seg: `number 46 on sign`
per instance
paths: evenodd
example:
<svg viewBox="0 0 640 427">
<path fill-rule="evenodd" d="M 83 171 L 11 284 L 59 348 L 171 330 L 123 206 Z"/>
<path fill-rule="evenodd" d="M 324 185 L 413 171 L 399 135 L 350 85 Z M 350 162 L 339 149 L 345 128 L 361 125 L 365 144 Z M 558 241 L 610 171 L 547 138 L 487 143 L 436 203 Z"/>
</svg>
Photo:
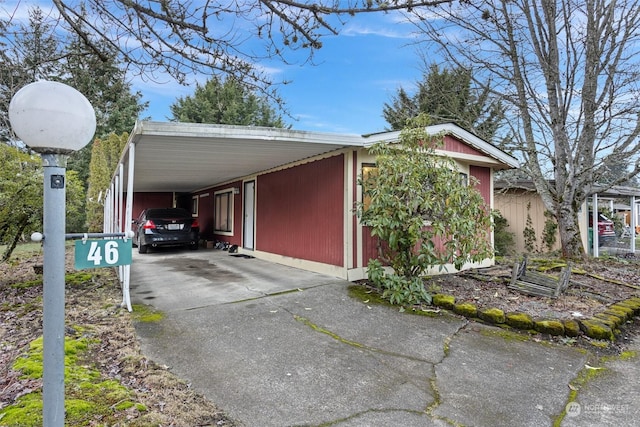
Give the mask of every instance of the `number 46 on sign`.
<svg viewBox="0 0 640 427">
<path fill-rule="evenodd" d="M 118 239 L 104 240 L 77 240 L 75 243 L 75 268 L 80 269 L 108 267 L 131 264 L 132 256 L 132 243 L 131 239 Z"/>
</svg>

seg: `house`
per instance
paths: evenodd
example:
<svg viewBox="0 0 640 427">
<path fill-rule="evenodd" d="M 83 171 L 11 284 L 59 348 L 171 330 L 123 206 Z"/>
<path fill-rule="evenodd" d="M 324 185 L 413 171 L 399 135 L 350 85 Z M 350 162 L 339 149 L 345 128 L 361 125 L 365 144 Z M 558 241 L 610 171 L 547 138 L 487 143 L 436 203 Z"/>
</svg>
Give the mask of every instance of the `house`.
<svg viewBox="0 0 640 427">
<path fill-rule="evenodd" d="M 369 135 L 334 134 L 283 129 L 169 122 L 165 123 L 144 121 L 137 123 L 124 150 L 109 191 L 105 208 L 105 232 L 123 231 L 145 207 L 186 207 L 197 218 L 203 239 L 224 241 L 238 246 L 238 251 L 258 258 L 351 280 L 364 279 L 368 260 L 377 256 L 376 243 L 354 214 L 354 204 L 362 198 L 357 179 L 363 168 L 375 163 L 375 158 L 368 153 L 368 147 L 379 142 L 398 141 L 401 132 L 388 132 Z M 453 158 L 461 172 L 478 180 L 478 188 L 488 206 L 494 206 L 493 174 L 495 170 L 518 167 L 517 160 L 485 141 L 452 123 L 427 127 L 428 134 L 444 134 L 444 146 L 438 151 Z M 482 264 L 491 266 L 492 258 Z"/>
<path fill-rule="evenodd" d="M 508 226 L 507 230 L 514 235 L 515 253 L 523 253 L 530 252 L 526 249 L 525 236 L 525 228 L 529 227 L 536 237 L 527 242 L 534 247 L 534 251 L 547 252 L 561 249 L 558 230 L 554 232 L 555 242 L 550 248 L 545 245 L 543 237 L 546 223 L 550 219 L 545 215 L 546 209 L 542 200 L 535 188 L 532 181 L 518 181 L 515 185 L 499 180 L 494 183 L 494 206 L 502 215 L 507 220 Z"/>
<path fill-rule="evenodd" d="M 518 180 L 514 182 L 500 181 L 494 183 L 495 195 L 495 209 L 499 210 L 508 223 L 508 230 L 514 234 L 517 254 L 528 252 L 525 247 L 524 229 L 527 225 L 527 220 L 531 219 L 530 226 L 535 232 L 536 240 L 535 251 L 547 252 L 549 248 L 544 247 L 542 240 L 545 223 L 548 219 L 545 215 L 546 209 L 531 180 Z M 607 209 L 615 215 L 619 216 L 622 225 L 631 229 L 637 227 L 640 222 L 640 210 L 638 206 L 640 194 L 640 188 L 624 186 L 614 186 L 610 188 L 603 187 L 585 202 L 578 213 L 578 218 L 583 245 L 591 255 L 596 256 L 607 248 L 599 248 L 601 243 L 591 234 L 589 215 L 592 215 L 594 206 L 596 211 Z M 635 240 L 631 238 L 628 242 L 622 242 L 618 239 L 613 248 L 616 252 L 620 250 L 635 252 Z M 560 249 L 560 239 L 556 231 L 556 243 L 549 249 L 554 250 Z"/>
</svg>

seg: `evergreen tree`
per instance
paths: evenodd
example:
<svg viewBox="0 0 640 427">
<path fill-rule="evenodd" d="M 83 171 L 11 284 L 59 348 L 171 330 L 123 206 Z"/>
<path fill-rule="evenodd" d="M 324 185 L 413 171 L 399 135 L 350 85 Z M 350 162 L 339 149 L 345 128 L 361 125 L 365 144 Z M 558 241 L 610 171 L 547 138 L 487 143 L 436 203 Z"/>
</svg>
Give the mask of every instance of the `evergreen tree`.
<svg viewBox="0 0 640 427">
<path fill-rule="evenodd" d="M 363 224 L 371 228 L 371 235 L 381 240 L 379 260 L 370 260 L 368 265 L 369 279 L 384 291 L 382 296 L 397 304 L 413 304 L 431 301 L 424 287 L 422 277 L 430 268 L 452 264 L 457 269 L 461 269 L 467 262 L 479 262 L 494 255 L 490 240 L 491 220 L 485 201 L 473 185 L 468 185 L 461 180 L 454 161 L 450 158 L 436 154 L 436 150 L 443 145 L 442 137 L 429 135 L 424 131 L 430 120 L 425 114 L 420 114 L 402 130 L 398 144 L 378 143 L 369 148 L 369 153 L 375 155 L 376 169 L 373 173 L 361 175 L 359 181 L 363 194 L 363 201 L 357 205 L 356 211 Z M 392 266 L 393 272 L 386 271 L 382 265 Z"/>
<path fill-rule="evenodd" d="M 223 81 L 215 77 L 206 82 L 204 86 L 197 85 L 193 96 L 180 97 L 170 107 L 172 115 L 171 121 L 195 123 L 246 125 L 273 127 L 281 128 L 285 126 L 282 117 L 278 115 L 265 98 L 260 97 L 244 84 L 230 77 Z"/>
<path fill-rule="evenodd" d="M 120 134 L 124 132 L 130 132 L 139 116 L 146 109 L 148 104 L 141 102 L 142 96 L 141 92 L 132 92 L 131 84 L 127 81 L 126 72 L 117 62 L 117 58 L 114 52 L 109 55 L 98 56 L 90 49 L 86 45 L 83 40 L 75 38 L 66 49 L 65 77 L 64 82 L 75 88 L 85 95 L 92 105 L 96 114 L 96 137 L 101 138 L 113 133 Z M 68 168 L 78 172 L 79 178 L 87 184 L 89 176 L 89 165 L 91 157 L 92 148 L 91 144 L 71 155 Z M 104 47 L 105 53 L 109 47 Z"/>
<path fill-rule="evenodd" d="M 92 145 L 90 168 L 90 174 L 87 193 L 87 227 L 90 232 L 97 232 L 102 231 L 104 214 L 104 195 L 110 184 L 112 174 L 119 160 L 120 155 L 128 139 L 128 133 L 123 133 L 119 135 L 113 133 L 104 138 L 97 138 Z"/>
<path fill-rule="evenodd" d="M 3 49 L 0 55 L 0 141 L 12 145 L 20 146 L 11 133 L 8 118 L 8 105 L 14 93 L 25 85 L 39 79 L 45 79 L 63 82 L 77 89 L 89 99 L 96 113 L 97 125 L 96 135 L 105 136 L 112 132 L 121 133 L 132 129 L 139 115 L 146 107 L 139 92 L 132 93 L 125 71 L 117 62 L 117 55 L 109 48 L 110 44 L 105 41 L 100 54 L 86 45 L 85 40 L 78 36 L 67 44 L 38 7 L 29 10 L 29 25 L 22 25 L 0 22 L 0 29 L 5 30 L 5 37 L 0 37 Z M 28 200 L 32 209 L 28 215 L 14 215 L 11 206 L 18 206 L 15 201 L 23 193 L 25 188 L 34 189 L 24 174 L 14 170 L 21 165 L 12 165 L 6 162 L 25 162 L 16 156 L 7 156 L 3 165 L 5 183 L 2 188 L 3 204 L 0 208 L 0 240 L 10 240 L 11 245 L 15 244 L 27 230 L 39 227 L 42 211 L 42 191 L 31 192 Z M 67 231 L 77 232 L 86 230 L 85 224 L 87 213 L 85 196 L 89 178 L 89 166 L 92 148 L 90 144 L 82 150 L 71 155 L 68 163 L 67 180 Z M 119 157 L 122 144 L 114 148 L 118 153 L 110 153 L 110 159 Z M 102 216 L 102 206 L 96 206 L 95 210 Z M 113 169 L 103 173 L 110 178 Z M 10 255 L 14 246 L 10 246 L 6 256 Z M 99 191 L 108 187 L 109 181 Z M 12 178 L 16 185 L 9 183 Z M 40 176 L 43 170 L 37 169 Z"/>
<path fill-rule="evenodd" d="M 64 56 L 60 53 L 58 42 L 53 33 L 53 28 L 40 8 L 30 8 L 28 24 L 10 25 L 6 22 L 0 23 L 0 31 L 8 36 L 0 45 L 0 140 L 8 143 L 12 140 L 8 115 L 8 107 L 12 97 L 21 87 L 38 79 L 49 79 L 60 74 L 60 59 Z"/>
<path fill-rule="evenodd" d="M 404 128 L 408 120 L 414 118 L 420 113 L 425 113 L 430 116 L 433 124 L 453 122 L 466 129 L 489 141 L 493 139 L 504 117 L 504 110 L 501 103 L 491 98 L 488 89 L 473 89 L 472 84 L 472 75 L 470 70 L 465 68 L 445 69 L 441 70 L 433 63 L 424 74 L 422 81 L 417 83 L 419 89 L 412 97 L 401 87 L 397 95 L 392 98 L 392 103 L 383 106 L 383 116 L 390 125 L 392 130 L 399 130 Z"/>
</svg>

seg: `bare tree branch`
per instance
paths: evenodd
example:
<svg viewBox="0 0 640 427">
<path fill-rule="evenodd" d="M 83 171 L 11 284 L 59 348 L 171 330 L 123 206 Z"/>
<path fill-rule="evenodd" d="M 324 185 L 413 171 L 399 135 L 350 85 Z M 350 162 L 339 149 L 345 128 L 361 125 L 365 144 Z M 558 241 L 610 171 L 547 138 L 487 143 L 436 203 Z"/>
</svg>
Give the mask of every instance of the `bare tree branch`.
<svg viewBox="0 0 640 427">
<path fill-rule="evenodd" d="M 533 181 L 547 208 L 553 212 L 558 220 L 565 255 L 574 255 L 582 253 L 576 212 L 589 195 L 596 191 L 595 184 L 615 185 L 626 181 L 640 170 L 640 105 L 637 100 L 640 95 L 640 5 L 637 0 L 482 0 L 463 5 L 453 3 L 426 10 L 416 10 L 407 16 L 427 38 L 426 50 L 437 49 L 443 59 L 459 66 L 469 66 L 485 72 L 473 73 L 478 83 L 491 81 L 496 95 L 500 96 L 512 115 L 509 133 L 513 138 L 513 149 L 523 158 L 523 169 Z M 611 178 L 612 165 L 629 164 L 628 172 Z"/>
</svg>

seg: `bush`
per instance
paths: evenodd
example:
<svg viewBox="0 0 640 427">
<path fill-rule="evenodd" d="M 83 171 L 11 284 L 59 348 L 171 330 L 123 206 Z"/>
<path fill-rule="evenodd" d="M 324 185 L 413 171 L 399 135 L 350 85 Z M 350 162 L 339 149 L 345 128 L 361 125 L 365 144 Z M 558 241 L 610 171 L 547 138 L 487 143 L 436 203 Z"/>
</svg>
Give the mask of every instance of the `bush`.
<svg viewBox="0 0 640 427">
<path fill-rule="evenodd" d="M 515 251 L 515 237 L 514 233 L 508 231 L 508 220 L 502 216 L 501 212 L 497 210 L 492 211 L 494 227 L 494 247 L 495 255 L 500 256 L 505 256 L 512 255 Z"/>
<path fill-rule="evenodd" d="M 378 143 L 369 148 L 370 154 L 376 155 L 376 168 L 361 175 L 358 181 L 362 188 L 363 200 L 357 206 L 356 212 L 364 226 L 370 227 L 371 235 L 382 242 L 380 261 L 393 269 L 393 274 L 385 274 L 380 264 L 370 264 L 370 279 L 378 282 L 392 303 L 413 303 L 429 299 L 421 277 L 428 269 L 452 264 L 456 269 L 461 269 L 467 262 L 479 262 L 494 255 L 489 238 L 491 222 L 488 208 L 482 196 L 472 183 L 463 180 L 456 164 L 451 158 L 436 153 L 436 148 L 443 144 L 443 135 L 429 135 L 424 131 L 429 118 L 421 115 L 401 132 L 398 144 Z"/>
<path fill-rule="evenodd" d="M 431 296 L 425 289 L 423 280 L 419 277 L 406 277 L 400 276 L 394 273 L 387 273 L 379 260 L 370 260 L 368 267 L 368 277 L 372 284 L 382 291 L 382 297 L 388 300 L 391 304 L 406 305 L 411 305 L 424 303 L 431 304 Z"/>
</svg>

